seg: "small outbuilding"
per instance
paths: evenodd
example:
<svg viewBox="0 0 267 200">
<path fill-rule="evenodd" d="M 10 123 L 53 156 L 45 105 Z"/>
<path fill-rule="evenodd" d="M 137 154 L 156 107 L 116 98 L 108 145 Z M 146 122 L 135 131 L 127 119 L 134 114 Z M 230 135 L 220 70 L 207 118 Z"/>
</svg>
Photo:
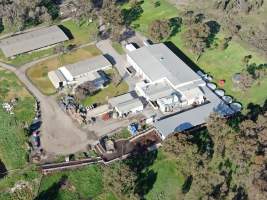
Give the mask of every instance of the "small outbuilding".
<svg viewBox="0 0 267 200">
<path fill-rule="evenodd" d="M 127 93 L 123 95 L 122 95 L 112 98 L 109 100 L 109 104 L 111 105 L 114 110 L 114 111 L 118 113 L 119 117 L 124 117 L 129 115 L 130 114 L 135 114 L 139 112 L 143 111 L 144 107 L 143 104 L 139 98 L 136 98 L 131 95 L 133 94 Z"/>
<path fill-rule="evenodd" d="M 89 81 L 93 81 L 95 85 L 95 86 L 100 88 L 107 80 L 107 78 L 103 72 L 103 70 L 111 69 L 112 65 L 103 55 L 101 55 L 92 58 L 80 61 L 76 63 L 63 66 L 54 71 L 49 71 L 48 76 L 55 88 L 63 87 L 63 86 L 72 84 L 76 84 L 80 85 L 81 84 Z"/>
</svg>

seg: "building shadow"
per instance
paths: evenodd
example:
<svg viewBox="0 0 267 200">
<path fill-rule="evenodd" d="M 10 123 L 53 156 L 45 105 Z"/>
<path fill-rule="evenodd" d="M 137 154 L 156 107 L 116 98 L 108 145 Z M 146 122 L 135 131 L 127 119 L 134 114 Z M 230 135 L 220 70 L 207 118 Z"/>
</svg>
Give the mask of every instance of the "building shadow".
<svg viewBox="0 0 267 200">
<path fill-rule="evenodd" d="M 69 39 L 70 40 L 74 39 L 74 37 L 70 30 L 64 26 L 62 25 L 58 25 L 58 26 L 65 34 Z"/>
<path fill-rule="evenodd" d="M 199 66 L 195 63 L 187 56 L 172 42 L 170 41 L 164 42 L 164 44 L 175 54 L 185 63 L 192 69 L 196 72 L 200 70 L 201 71 L 203 71 Z"/>
<path fill-rule="evenodd" d="M 102 55 L 113 65 L 117 64 L 116 63 L 116 61 L 111 55 L 107 54 Z"/>
</svg>

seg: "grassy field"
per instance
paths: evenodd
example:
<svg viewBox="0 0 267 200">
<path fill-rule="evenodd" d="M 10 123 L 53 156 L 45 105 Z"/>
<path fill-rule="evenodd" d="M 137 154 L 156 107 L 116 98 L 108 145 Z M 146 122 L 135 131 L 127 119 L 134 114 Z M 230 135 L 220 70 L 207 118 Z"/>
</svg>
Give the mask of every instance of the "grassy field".
<svg viewBox="0 0 267 200">
<path fill-rule="evenodd" d="M 28 181 L 33 183 L 34 179 L 38 178 L 38 173 L 34 171 L 34 168 L 28 165 L 27 158 L 28 152 L 26 143 L 27 143 L 28 138 L 23 128 L 25 123 L 29 124 L 34 116 L 34 99 L 23 86 L 22 84 L 13 73 L 7 71 L 0 68 L 0 105 L 2 102 L 9 101 L 14 98 L 19 98 L 18 103 L 14 111 L 15 115 L 11 115 L 5 112 L 1 106 L 0 111 L 0 159 L 4 164 L 7 170 L 20 169 L 9 172 L 8 175 L 1 179 L 0 180 L 0 191 L 5 190 L 10 187 L 13 187 L 16 182 L 20 180 Z M 1 191 L 0 199 L 7 199 L 10 195 Z M 5 196 L 5 198 L 1 197 Z"/>
<path fill-rule="evenodd" d="M 125 53 L 125 52 L 121 44 L 117 42 L 112 42 L 112 46 L 117 52 L 118 53 L 121 55 Z"/>
<path fill-rule="evenodd" d="M 43 177 L 40 188 L 40 192 L 37 200 L 44 200 L 51 199 L 55 200 L 59 199 L 64 200 L 83 198 L 90 198 L 98 200 L 117 200 L 116 194 L 112 193 L 112 188 L 109 188 L 109 186 L 104 186 L 105 179 L 103 175 L 105 169 L 97 165 L 93 165 L 91 166 L 85 167 L 79 170 L 75 170 L 56 173 Z M 144 198 L 148 200 L 161 199 L 176 200 L 181 192 L 181 188 L 185 181 L 183 175 L 180 173 L 178 164 L 167 154 L 161 150 L 159 150 L 157 157 L 153 164 L 149 168 L 149 170 L 153 170 L 157 175 L 157 177 L 151 189 Z M 62 181 L 63 177 L 65 180 L 66 186 L 62 187 L 59 186 L 60 180 Z M 113 166 L 109 166 L 112 168 Z"/>
<path fill-rule="evenodd" d="M 79 25 L 73 20 L 67 20 L 69 21 L 62 22 L 61 25 L 62 25 L 68 29 L 69 29 L 72 34 L 74 38 L 66 43 L 67 45 L 70 44 L 80 45 L 88 43 L 96 40 L 97 34 L 97 27 L 96 23 L 93 23 L 93 22 L 89 24 L 84 23 L 80 25 Z"/>
<path fill-rule="evenodd" d="M 157 178 L 152 188 L 146 196 L 146 199 L 150 200 L 159 199 L 163 199 L 174 200 L 179 199 L 179 195 L 181 192 L 182 185 L 183 185 L 185 180 L 183 176 L 179 170 L 179 167 L 175 161 L 175 159 L 170 158 L 166 153 L 161 150 L 159 150 L 157 158 L 153 164 L 150 168 L 152 170 L 156 173 L 157 173 Z"/>
<path fill-rule="evenodd" d="M 56 93 L 56 90 L 50 81 L 48 77 L 48 72 L 56 69 L 63 65 L 70 64 L 89 58 L 100 54 L 101 52 L 93 45 L 92 45 L 76 50 L 72 52 L 61 55 L 44 61 L 37 64 L 32 67 L 27 71 L 27 75 L 30 79 L 37 87 L 41 92 L 47 95 L 50 95 Z"/>
<path fill-rule="evenodd" d="M 41 183 L 40 190 L 37 200 L 46 200 L 50 199 L 57 200 L 61 199 L 62 200 L 85 199 L 91 198 L 94 199 L 103 193 L 103 182 L 102 178 L 101 169 L 99 165 L 92 165 L 94 166 L 89 166 L 79 170 L 70 171 L 55 173 L 52 175 L 44 176 Z M 67 183 L 65 187 L 60 186 L 60 181 L 61 183 L 64 178 L 66 183 Z M 113 198 L 104 198 L 107 200 Z"/>
<path fill-rule="evenodd" d="M 144 1 L 144 4 L 143 2 L 142 7 L 144 11 L 142 15 L 135 21 L 132 24 L 132 26 L 136 28 L 139 31 L 146 35 L 147 35 L 149 25 L 155 20 L 158 19 L 168 19 L 177 16 L 177 9 L 173 6 L 169 4 L 166 0 L 158 0 L 156 1 Z M 160 6 L 156 7 L 155 4 L 155 2 L 160 2 Z M 125 8 L 126 8 L 130 6 L 126 5 Z"/>
<path fill-rule="evenodd" d="M 99 91 L 99 92 L 92 96 L 89 96 L 82 101 L 83 104 L 87 106 L 90 105 L 92 105 L 94 103 L 98 103 L 102 104 L 107 102 L 108 98 L 121 95 L 128 92 L 129 88 L 127 83 L 124 81 L 122 81 L 122 82 L 117 85 L 116 85 L 112 82 L 105 88 Z M 117 73 L 113 69 L 106 71 L 107 75 L 112 76 L 113 73 Z"/>
<path fill-rule="evenodd" d="M 251 63 L 263 64 L 267 63 L 267 59 L 250 50 L 245 46 L 234 40 L 230 42 L 229 47 L 224 51 L 217 49 L 208 49 L 196 63 L 196 57 L 185 47 L 184 42 L 182 37 L 182 33 L 185 28 L 183 27 L 181 32 L 169 39 L 174 45 L 180 49 L 193 61 L 203 70 L 210 73 L 214 77 L 214 81 L 218 84 L 218 80 L 224 79 L 226 83 L 223 89 L 225 89 L 227 93 L 233 96 L 244 105 L 245 109 L 248 103 L 262 104 L 265 100 L 267 96 L 265 92 L 267 88 L 267 78 L 260 81 L 260 84 L 256 84 L 247 91 L 246 92 L 236 91 L 233 85 L 232 80 L 232 76 L 236 73 L 240 72 L 245 68 L 242 64 L 242 59 L 247 55 L 252 55 Z M 158 19 L 168 19 L 174 17 L 179 16 L 180 11 L 170 4 L 165 0 L 159 0 L 160 4 L 160 7 L 155 7 L 153 1 L 144 1 L 142 7 L 144 11 L 141 17 L 136 20 L 133 23 L 138 31 L 142 32 L 144 35 L 148 35 L 148 27 L 153 20 Z M 225 36 L 223 32 L 217 36 L 219 40 Z"/>
<path fill-rule="evenodd" d="M 193 61 L 203 70 L 207 73 L 210 73 L 214 78 L 214 82 L 218 84 L 219 80 L 226 80 L 225 84 L 222 88 L 226 91 L 226 93 L 233 96 L 236 100 L 241 102 L 244 106 L 244 109 L 250 102 L 257 104 L 263 104 L 267 97 L 266 93 L 264 92 L 267 88 L 267 77 L 260 81 L 260 85 L 256 83 L 250 88 L 245 92 L 236 89 L 232 81 L 232 77 L 235 73 L 239 73 L 243 70 L 245 70 L 245 67 L 242 63 L 243 58 L 248 55 L 252 55 L 251 63 L 263 64 L 267 62 L 264 58 L 260 56 L 256 53 L 246 48 L 234 40 L 229 43 L 229 47 L 225 50 L 215 49 L 209 49 L 202 55 L 198 61 L 196 61 L 196 56 L 191 53 L 185 46 L 184 42 L 182 38 L 183 30 L 170 40 L 179 48 Z M 218 39 L 223 38 L 223 34 L 218 35 Z"/>
<path fill-rule="evenodd" d="M 95 23 L 85 24 L 79 25 L 72 20 L 67 20 L 69 21 L 62 22 L 61 25 L 68 29 L 71 33 L 74 39 L 64 42 L 64 46 L 66 46 L 72 44 L 77 46 L 91 42 L 95 40 L 97 35 L 97 28 Z M 43 50 L 31 52 L 32 53 L 27 53 L 16 56 L 14 59 L 8 58 L 7 59 L 4 55 L 0 50 L 0 60 L 18 67 L 29 62 L 45 57 L 52 55 L 54 52 L 54 48 L 49 48 Z"/>
</svg>

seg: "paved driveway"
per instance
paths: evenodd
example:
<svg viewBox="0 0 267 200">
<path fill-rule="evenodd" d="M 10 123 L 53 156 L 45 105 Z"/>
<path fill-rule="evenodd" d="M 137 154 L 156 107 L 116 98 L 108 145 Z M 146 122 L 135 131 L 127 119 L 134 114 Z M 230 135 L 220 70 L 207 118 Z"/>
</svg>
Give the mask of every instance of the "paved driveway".
<svg viewBox="0 0 267 200">
<path fill-rule="evenodd" d="M 129 89 L 130 91 L 134 90 L 136 81 L 127 73 L 126 69 L 129 65 L 127 62 L 125 53 L 124 55 L 122 55 L 118 54 L 114 48 L 112 47 L 111 42 L 110 40 L 103 40 L 95 44 L 101 50 L 103 54 L 105 54 L 109 57 L 110 57 L 111 62 L 113 62 L 112 64 L 117 68 L 120 74 L 127 83 L 129 85 Z"/>
</svg>

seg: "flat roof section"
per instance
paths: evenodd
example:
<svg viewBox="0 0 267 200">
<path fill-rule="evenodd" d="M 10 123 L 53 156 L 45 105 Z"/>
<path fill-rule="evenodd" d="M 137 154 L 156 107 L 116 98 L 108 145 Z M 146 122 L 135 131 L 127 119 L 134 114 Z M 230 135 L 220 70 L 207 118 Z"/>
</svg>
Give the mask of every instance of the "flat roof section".
<svg viewBox="0 0 267 200">
<path fill-rule="evenodd" d="M 134 98 L 131 93 L 127 93 L 116 97 L 111 98 L 108 100 L 109 104 L 111 104 L 112 107 L 114 107 L 121 103 L 133 100 Z"/>
<path fill-rule="evenodd" d="M 20 54 L 25 53 L 45 47 L 59 43 L 64 41 L 69 40 L 69 39 L 61 29 L 57 26 L 49 26 L 51 27 L 40 28 L 40 29 L 24 33 L 0 40 L 0 47 L 6 57 L 11 57 Z"/>
<path fill-rule="evenodd" d="M 164 118 L 157 121 L 154 124 L 156 128 L 163 136 L 165 138 L 171 134 L 177 132 L 181 132 L 199 125 L 206 123 L 207 120 L 211 113 L 217 113 L 223 116 L 230 115 L 234 114 L 234 111 L 217 96 L 208 88 L 205 86 L 200 88 L 203 90 L 205 96 L 207 97 L 210 102 L 206 104 L 198 106 L 180 113 L 178 113 L 169 117 Z"/>
<path fill-rule="evenodd" d="M 175 86 L 189 82 L 199 80 L 202 78 L 196 74 L 193 70 L 171 51 L 168 47 L 161 43 L 160 44 L 156 44 L 142 47 L 133 51 L 128 53 L 128 55 L 143 71 L 153 82 L 161 79 L 165 77 Z"/>
<path fill-rule="evenodd" d="M 150 100 L 155 101 L 158 99 L 168 96 L 169 96 L 174 93 L 179 93 L 173 89 L 166 81 L 162 81 L 160 82 L 159 82 L 145 86 L 142 88 L 145 93 L 150 99 Z"/>
<path fill-rule="evenodd" d="M 89 59 L 83 60 L 73 64 L 67 65 L 65 67 L 70 73 L 73 77 L 76 77 L 86 73 L 100 70 L 105 68 L 112 67 L 112 64 L 102 55 L 98 55 L 100 56 L 96 56 Z"/>
<path fill-rule="evenodd" d="M 135 98 L 131 93 L 126 93 L 126 94 L 111 98 L 108 102 L 112 107 L 116 107 L 119 110 L 124 113 L 129 112 L 131 109 L 139 107 L 143 107 L 143 104 L 139 98 Z"/>
</svg>

